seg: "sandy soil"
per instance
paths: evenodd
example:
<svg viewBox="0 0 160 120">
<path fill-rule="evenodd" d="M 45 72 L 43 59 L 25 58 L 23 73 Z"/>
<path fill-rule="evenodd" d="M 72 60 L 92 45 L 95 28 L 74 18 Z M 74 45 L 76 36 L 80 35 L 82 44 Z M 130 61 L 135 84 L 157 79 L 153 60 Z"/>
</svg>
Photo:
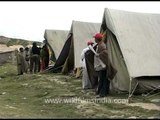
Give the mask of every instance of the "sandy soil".
<svg viewBox="0 0 160 120">
<path fill-rule="evenodd" d="M 24 47 L 21 45 L 15 45 L 7 47 L 6 45 L 2 44 L 0 44 L 0 52 L 15 51 L 13 50 L 18 49 L 21 47 Z"/>
</svg>

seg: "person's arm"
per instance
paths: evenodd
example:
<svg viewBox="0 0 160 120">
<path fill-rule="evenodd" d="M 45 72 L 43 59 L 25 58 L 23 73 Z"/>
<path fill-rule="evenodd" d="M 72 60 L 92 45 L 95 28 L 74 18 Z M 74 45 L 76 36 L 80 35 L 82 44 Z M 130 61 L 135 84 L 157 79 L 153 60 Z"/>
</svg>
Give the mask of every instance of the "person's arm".
<svg viewBox="0 0 160 120">
<path fill-rule="evenodd" d="M 81 57 L 80 62 L 83 63 L 84 55 L 84 49 L 81 54 Z"/>
<path fill-rule="evenodd" d="M 91 51 L 97 56 L 99 56 L 99 54 L 95 51 L 91 45 L 88 46 Z"/>
</svg>

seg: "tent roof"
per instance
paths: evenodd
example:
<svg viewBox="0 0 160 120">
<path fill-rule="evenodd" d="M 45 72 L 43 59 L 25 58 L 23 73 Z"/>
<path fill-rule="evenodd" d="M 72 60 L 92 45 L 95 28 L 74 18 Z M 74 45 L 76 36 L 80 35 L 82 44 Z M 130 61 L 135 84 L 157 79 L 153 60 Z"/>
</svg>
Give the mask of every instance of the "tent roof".
<svg viewBox="0 0 160 120">
<path fill-rule="evenodd" d="M 100 28 L 101 24 L 99 23 L 82 22 L 78 21 L 73 21 L 72 24 L 70 32 L 73 33 L 74 52 L 75 68 L 79 67 L 83 67 L 82 66 L 80 63 L 80 59 L 82 50 L 87 47 L 87 41 L 89 40 L 93 40 L 94 43 L 94 41 L 93 36 L 98 32 L 100 32 Z"/>
<path fill-rule="evenodd" d="M 45 38 L 53 51 L 54 51 L 56 59 L 57 59 L 65 42 L 66 39 L 69 31 L 65 30 L 45 30 L 44 38 Z"/>
<path fill-rule="evenodd" d="M 116 37 L 123 55 L 126 64 L 130 77 L 149 76 L 160 76 L 160 14 L 140 13 L 130 12 L 118 10 L 110 9 L 106 8 L 104 14 L 103 23 L 101 24 L 106 24 L 106 25 Z"/>
</svg>

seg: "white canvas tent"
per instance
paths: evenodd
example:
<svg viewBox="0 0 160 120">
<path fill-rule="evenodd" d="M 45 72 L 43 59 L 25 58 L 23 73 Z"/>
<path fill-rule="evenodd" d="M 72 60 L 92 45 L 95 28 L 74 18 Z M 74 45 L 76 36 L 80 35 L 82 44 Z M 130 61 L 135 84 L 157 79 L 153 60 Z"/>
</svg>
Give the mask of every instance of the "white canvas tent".
<svg viewBox="0 0 160 120">
<path fill-rule="evenodd" d="M 101 31 L 104 35 L 104 41 L 108 43 L 107 44 L 108 49 L 110 58 L 112 62 L 118 71 L 118 72 L 114 79 L 111 83 L 111 89 L 120 92 L 128 92 L 131 94 L 134 90 L 141 93 L 149 90 L 158 89 L 160 88 L 160 32 L 160 14 L 139 13 L 110 9 L 106 8 L 104 12 L 103 20 L 102 22 Z"/>
<path fill-rule="evenodd" d="M 46 41 L 47 39 L 47 42 L 50 47 L 53 54 L 53 56 L 54 58 L 52 59 L 56 60 L 58 57 L 61 51 L 61 49 L 62 49 L 66 39 L 69 31 L 65 30 L 47 30 L 49 29 L 45 30 L 44 37 Z"/>
<path fill-rule="evenodd" d="M 52 68 L 53 72 L 55 70 L 57 70 L 57 68 L 61 68 L 59 69 L 63 71 L 62 72 L 66 73 L 75 68 L 83 67 L 82 66 L 82 64 L 80 62 L 80 58 L 82 50 L 87 47 L 87 41 L 89 40 L 93 40 L 93 36 L 96 35 L 94 34 L 100 31 L 100 25 L 102 24 L 98 23 L 83 22 L 79 21 L 73 21 L 71 27 L 70 31 L 68 35 L 68 37 L 63 48 L 59 57 L 56 62 L 54 67 Z"/>
</svg>

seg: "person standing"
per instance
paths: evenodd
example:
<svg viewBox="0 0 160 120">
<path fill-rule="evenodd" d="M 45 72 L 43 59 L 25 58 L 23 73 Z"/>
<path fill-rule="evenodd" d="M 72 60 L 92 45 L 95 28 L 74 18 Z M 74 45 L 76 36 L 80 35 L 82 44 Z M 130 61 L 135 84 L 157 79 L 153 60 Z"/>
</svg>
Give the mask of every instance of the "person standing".
<svg viewBox="0 0 160 120">
<path fill-rule="evenodd" d="M 39 55 L 38 68 L 38 72 L 42 71 L 41 70 L 41 60 L 40 53 L 42 48 L 40 47 L 38 47 L 40 52 L 39 51 Z"/>
<path fill-rule="evenodd" d="M 97 59 L 101 60 L 102 64 L 105 64 L 102 66 L 106 66 L 102 68 L 98 70 L 97 69 L 98 75 L 98 80 L 99 78 L 98 84 L 98 88 L 96 92 L 99 98 L 100 97 L 104 97 L 108 95 L 109 94 L 110 84 L 110 80 L 112 80 L 116 74 L 117 72 L 117 71 L 112 65 L 108 56 L 108 51 L 106 46 L 102 39 L 103 37 L 103 35 L 99 33 L 98 33 L 93 37 L 95 38 L 95 42 L 98 44 L 96 49 L 96 53 L 98 53 L 94 55 L 94 64 L 95 68 L 100 62 L 97 62 L 96 64 Z"/>
<path fill-rule="evenodd" d="M 30 63 L 29 64 L 30 60 L 29 62 L 30 58 L 29 49 L 27 46 L 25 49 L 24 55 L 26 63 L 26 68 L 25 72 L 28 73 L 28 71 Z"/>
<path fill-rule="evenodd" d="M 39 62 L 40 56 L 39 57 L 40 52 L 38 47 L 37 46 L 36 42 L 33 42 L 33 45 L 30 51 L 30 72 L 31 74 L 34 70 L 34 73 L 37 73 L 38 71 L 39 66 Z"/>
<path fill-rule="evenodd" d="M 88 76 L 88 74 L 86 66 L 85 53 L 90 49 L 89 46 L 92 46 L 94 43 L 92 41 L 88 41 L 87 43 L 87 47 L 82 50 L 81 55 L 81 60 L 80 61 L 82 65 L 82 87 L 83 89 L 87 89 L 92 88 L 92 86 Z"/>
<path fill-rule="evenodd" d="M 42 48 L 40 52 L 41 66 L 41 70 L 43 71 L 48 67 L 49 63 L 49 50 L 46 42 L 43 43 L 45 43 Z"/>
<path fill-rule="evenodd" d="M 17 58 L 17 69 L 18 75 L 23 75 L 24 71 L 25 73 L 25 68 L 26 68 L 25 64 L 24 51 L 23 53 L 24 49 L 22 48 L 23 47 L 19 48 L 19 52 L 18 50 L 16 54 Z"/>
</svg>

